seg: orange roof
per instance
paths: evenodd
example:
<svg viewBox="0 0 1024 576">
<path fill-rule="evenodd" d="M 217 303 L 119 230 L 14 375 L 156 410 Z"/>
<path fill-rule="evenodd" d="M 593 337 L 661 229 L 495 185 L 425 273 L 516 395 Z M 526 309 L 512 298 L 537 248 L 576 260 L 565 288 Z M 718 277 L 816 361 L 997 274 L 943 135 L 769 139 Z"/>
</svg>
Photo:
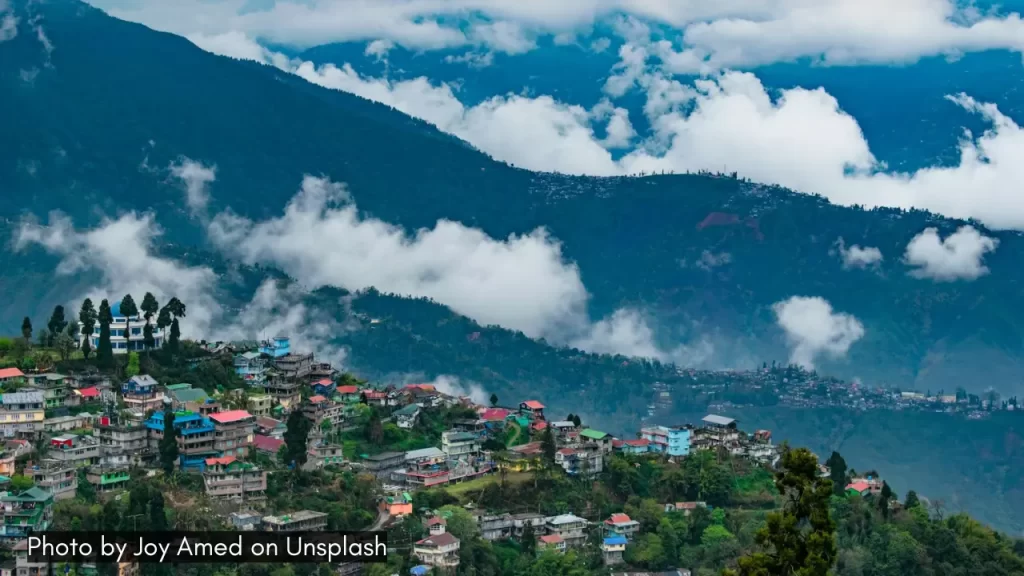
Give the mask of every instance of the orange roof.
<svg viewBox="0 0 1024 576">
<path fill-rule="evenodd" d="M 4 369 L 0 369 L 0 379 L 22 377 L 25 375 L 20 369 L 16 368 L 6 368 Z"/>
<path fill-rule="evenodd" d="M 445 526 L 446 522 L 442 517 L 434 516 L 425 522 L 425 525 L 428 527 L 440 524 Z"/>
<path fill-rule="evenodd" d="M 216 422 L 223 424 L 232 423 L 248 418 L 252 418 L 252 416 L 247 410 L 231 410 L 229 411 L 212 413 L 208 416 Z"/>
<path fill-rule="evenodd" d="M 313 383 L 312 385 L 329 386 L 333 385 L 333 381 L 329 379 L 322 379 L 318 381 Z"/>
<path fill-rule="evenodd" d="M 859 482 L 852 483 L 846 486 L 847 491 L 848 490 L 852 489 L 858 492 L 863 492 L 869 489 L 871 487 L 867 482 L 861 481 Z"/>
<path fill-rule="evenodd" d="M 534 423 L 530 426 L 536 430 L 543 430 L 547 428 L 548 424 L 546 421 L 541 420 Z"/>
<path fill-rule="evenodd" d="M 205 461 L 207 466 L 216 465 L 227 465 L 237 460 L 234 456 L 223 456 L 225 457 L 213 458 L 207 458 Z"/>
<path fill-rule="evenodd" d="M 358 392 L 358 387 L 354 385 L 346 385 L 342 386 L 338 386 L 336 391 L 340 394 L 354 394 Z"/>
<path fill-rule="evenodd" d="M 547 544 L 557 544 L 563 542 L 563 540 L 560 536 L 556 534 L 546 535 L 540 537 L 539 540 Z"/>
<path fill-rule="evenodd" d="M 544 405 L 538 401 L 534 400 L 524 401 L 523 403 L 525 406 L 533 410 L 540 410 L 544 409 Z"/>
<path fill-rule="evenodd" d="M 319 403 L 324 402 L 328 399 L 327 398 L 321 395 L 316 395 L 309 398 L 309 401 L 313 403 Z"/>
<path fill-rule="evenodd" d="M 608 524 L 618 524 L 627 523 L 631 522 L 631 518 L 627 514 L 621 513 L 612 514 L 606 522 Z"/>
<path fill-rule="evenodd" d="M 424 391 L 435 391 L 436 389 L 434 385 L 430 384 L 411 384 L 404 387 L 407 389 L 417 388 Z"/>
<path fill-rule="evenodd" d="M 94 386 L 86 388 L 75 390 L 76 394 L 86 398 L 98 397 L 99 393 L 98 389 Z"/>
</svg>

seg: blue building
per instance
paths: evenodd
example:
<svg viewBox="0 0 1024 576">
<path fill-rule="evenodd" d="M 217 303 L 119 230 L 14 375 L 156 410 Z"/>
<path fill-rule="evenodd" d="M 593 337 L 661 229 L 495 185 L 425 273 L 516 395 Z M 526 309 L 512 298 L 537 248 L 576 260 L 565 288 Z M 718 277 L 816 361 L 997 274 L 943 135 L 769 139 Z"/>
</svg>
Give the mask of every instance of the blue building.
<svg viewBox="0 0 1024 576">
<path fill-rule="evenodd" d="M 277 358 L 288 355 L 290 352 L 290 339 L 285 336 L 275 336 L 272 340 L 268 340 L 261 343 L 259 349 L 259 354 L 264 354 L 273 358 Z"/>
<path fill-rule="evenodd" d="M 654 426 L 641 429 L 641 437 L 649 441 L 648 450 L 652 452 L 663 453 L 673 457 L 679 457 L 688 456 L 690 452 L 691 434 L 691 429 L 686 426 L 667 427 L 663 426 Z"/>
<path fill-rule="evenodd" d="M 144 331 L 146 320 L 140 315 L 135 315 L 129 318 L 121 314 L 121 302 L 116 302 L 111 307 L 111 313 L 113 320 L 110 326 L 110 335 L 111 347 L 114 354 L 125 354 L 131 351 L 140 351 L 145 349 L 145 338 Z M 98 349 L 99 343 L 100 328 L 97 322 L 91 334 L 84 333 L 83 327 L 80 322 L 79 333 L 80 346 L 88 337 L 93 350 Z M 164 331 L 157 327 L 155 323 L 151 323 L 155 348 L 162 347 L 165 336 Z"/>
<path fill-rule="evenodd" d="M 177 440 L 179 452 L 179 466 L 184 471 L 205 471 L 205 459 L 222 455 L 214 449 L 215 433 L 214 424 L 210 418 L 188 411 L 174 412 L 174 427 L 177 433 Z M 157 450 L 163 435 L 165 425 L 163 412 L 154 412 L 145 422 L 145 426 L 150 430 L 150 447 Z"/>
</svg>

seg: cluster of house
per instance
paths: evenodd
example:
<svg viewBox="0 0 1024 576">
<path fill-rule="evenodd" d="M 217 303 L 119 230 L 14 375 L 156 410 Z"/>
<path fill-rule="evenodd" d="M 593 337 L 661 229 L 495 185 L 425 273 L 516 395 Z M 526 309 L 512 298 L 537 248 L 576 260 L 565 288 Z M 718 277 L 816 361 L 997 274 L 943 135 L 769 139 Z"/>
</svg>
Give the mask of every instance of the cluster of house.
<svg viewBox="0 0 1024 576">
<path fill-rule="evenodd" d="M 616 448 L 626 453 L 639 454 L 650 452 L 664 454 L 671 458 L 681 458 L 690 454 L 691 450 L 725 450 L 734 456 L 747 458 L 759 464 L 775 465 L 780 457 L 779 448 L 772 443 L 772 436 L 770 430 L 758 430 L 751 434 L 739 430 L 736 419 L 715 415 L 708 415 L 703 418 L 700 426 L 687 425 L 677 426 L 653 426 L 641 428 L 636 440 L 616 441 Z"/>
</svg>

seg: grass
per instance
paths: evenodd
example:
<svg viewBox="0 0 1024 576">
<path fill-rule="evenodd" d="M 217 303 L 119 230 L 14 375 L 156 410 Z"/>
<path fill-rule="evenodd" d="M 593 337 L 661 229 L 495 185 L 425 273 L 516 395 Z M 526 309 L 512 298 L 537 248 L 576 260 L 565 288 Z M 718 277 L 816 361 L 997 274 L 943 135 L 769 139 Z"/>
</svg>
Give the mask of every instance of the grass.
<svg viewBox="0 0 1024 576">
<path fill-rule="evenodd" d="M 484 476 L 445 487 L 445 490 L 452 495 L 463 500 L 472 492 L 482 491 L 485 487 L 491 484 L 500 482 L 500 475 L 496 473 L 491 475 Z M 506 477 L 506 482 L 513 484 L 519 484 L 532 479 L 532 473 L 528 472 L 509 472 Z"/>
</svg>

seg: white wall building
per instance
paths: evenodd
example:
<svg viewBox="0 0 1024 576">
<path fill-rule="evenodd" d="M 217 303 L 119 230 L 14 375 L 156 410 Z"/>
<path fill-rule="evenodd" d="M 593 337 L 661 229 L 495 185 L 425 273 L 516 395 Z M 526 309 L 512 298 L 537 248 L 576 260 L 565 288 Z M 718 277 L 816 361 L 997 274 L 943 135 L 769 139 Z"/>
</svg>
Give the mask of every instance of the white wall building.
<svg viewBox="0 0 1024 576">
<path fill-rule="evenodd" d="M 110 327 L 111 337 L 111 346 L 114 354 L 125 354 L 131 351 L 142 351 L 144 347 L 144 329 L 145 321 L 143 317 L 139 315 L 128 318 L 120 314 L 120 301 L 110 306 L 113 319 Z M 85 335 L 83 325 L 79 325 L 80 340 L 79 345 L 88 337 L 93 350 L 97 350 L 99 345 L 100 329 L 98 320 L 91 334 Z M 153 330 L 153 336 L 156 348 L 162 347 L 165 335 L 163 331 L 156 326 L 155 321 L 151 323 Z"/>
</svg>

